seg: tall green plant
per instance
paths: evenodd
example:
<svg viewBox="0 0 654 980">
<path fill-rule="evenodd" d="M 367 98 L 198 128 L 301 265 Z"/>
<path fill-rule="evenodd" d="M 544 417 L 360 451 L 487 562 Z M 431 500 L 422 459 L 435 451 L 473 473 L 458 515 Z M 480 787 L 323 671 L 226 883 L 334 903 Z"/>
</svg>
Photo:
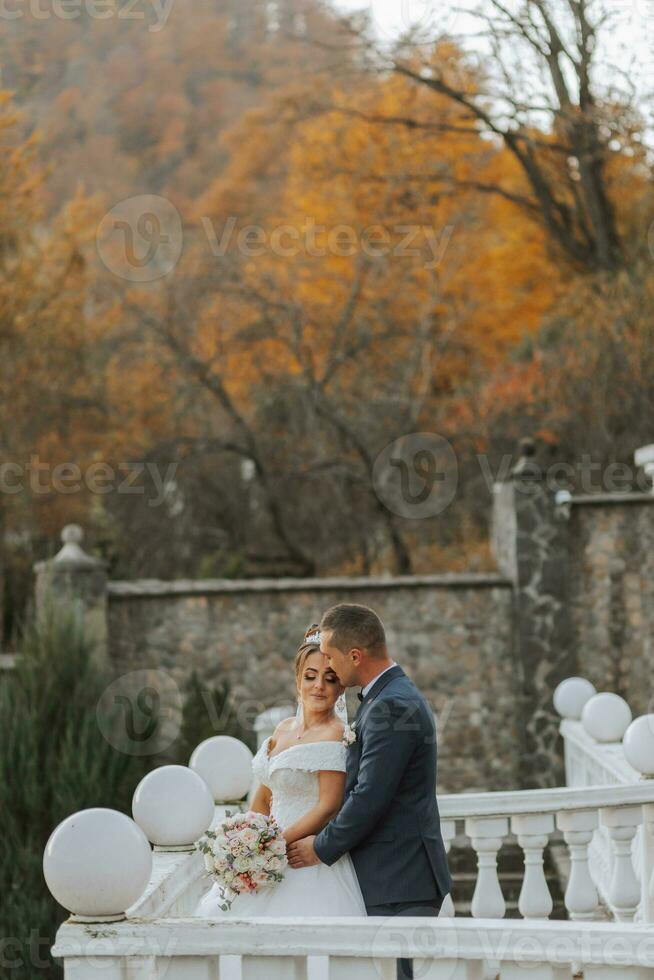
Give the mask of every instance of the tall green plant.
<svg viewBox="0 0 654 980">
<path fill-rule="evenodd" d="M 57 908 L 44 883 L 41 865 L 43 850 L 52 829 L 72 812 L 91 806 L 105 806 L 128 812 L 134 788 L 153 762 L 120 749 L 115 737 L 109 743 L 98 724 L 97 709 L 101 694 L 111 679 L 97 664 L 78 609 L 49 598 L 39 619 L 26 625 L 14 674 L 0 683 L 0 897 L 0 975 L 22 980 L 59 978 L 62 972 L 47 954 L 64 911 Z"/>
</svg>

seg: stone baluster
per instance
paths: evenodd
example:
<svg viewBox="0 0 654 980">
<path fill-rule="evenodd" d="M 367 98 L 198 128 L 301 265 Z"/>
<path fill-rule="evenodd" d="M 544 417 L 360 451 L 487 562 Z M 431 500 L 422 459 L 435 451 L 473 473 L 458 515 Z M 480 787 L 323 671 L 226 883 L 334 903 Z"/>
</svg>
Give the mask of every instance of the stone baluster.
<svg viewBox="0 0 654 980">
<path fill-rule="evenodd" d="M 599 817 L 596 811 L 588 810 L 584 811 L 562 811 L 557 814 L 556 819 L 557 826 L 563 833 L 565 841 L 569 849 L 571 866 L 569 879 L 565 894 L 565 904 L 571 920 L 592 920 L 595 916 L 599 900 L 597 891 L 590 873 L 589 856 L 588 849 L 594 833 L 599 825 Z"/>
<path fill-rule="evenodd" d="M 449 854 L 453 840 L 456 834 L 456 821 L 447 819 L 441 821 L 441 833 L 446 851 Z M 447 895 L 443 902 L 440 913 L 440 917 L 453 917 L 456 913 L 451 895 Z"/>
<path fill-rule="evenodd" d="M 504 918 L 506 907 L 499 880 L 497 869 L 497 854 L 508 831 L 508 817 L 484 817 L 482 818 L 467 818 L 465 822 L 465 830 L 477 854 L 478 866 L 478 874 L 471 907 L 471 915 L 476 918 Z"/>
<path fill-rule="evenodd" d="M 643 808 L 639 806 L 600 808 L 600 823 L 607 828 L 612 845 L 612 874 L 609 892 L 609 900 L 616 919 L 621 922 L 630 922 L 634 920 L 641 898 L 641 889 L 634 870 L 632 855 L 632 842 L 643 819 Z"/>
<path fill-rule="evenodd" d="M 645 827 L 644 834 L 644 846 L 643 865 L 645 877 L 643 892 L 643 902 L 642 917 L 645 922 L 654 922 L 654 804 L 643 806 L 643 815 Z"/>
<path fill-rule="evenodd" d="M 519 900 L 519 910 L 524 919 L 543 919 L 549 917 L 554 907 L 545 876 L 543 864 L 543 853 L 548 841 L 548 836 L 554 829 L 554 814 L 523 814 L 511 817 L 511 828 L 524 852 L 525 872 Z"/>
<path fill-rule="evenodd" d="M 654 780 L 654 712 L 638 717 L 628 728 L 623 739 L 623 749 L 626 761 L 640 774 L 643 780 Z M 641 841 L 641 902 L 639 918 L 643 922 L 654 922 L 654 805 L 648 804 L 643 807 L 643 825 Z"/>
</svg>

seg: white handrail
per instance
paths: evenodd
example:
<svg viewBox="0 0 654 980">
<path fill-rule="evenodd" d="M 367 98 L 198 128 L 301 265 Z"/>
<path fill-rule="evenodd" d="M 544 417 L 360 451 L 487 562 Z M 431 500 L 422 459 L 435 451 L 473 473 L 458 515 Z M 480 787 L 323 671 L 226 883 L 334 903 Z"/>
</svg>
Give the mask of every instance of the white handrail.
<svg viewBox="0 0 654 980">
<path fill-rule="evenodd" d="M 613 807 L 634 806 L 654 803 L 654 781 L 645 781 L 632 785 L 606 785 L 577 788 L 561 787 L 557 788 L 502 792 L 439 795 L 438 800 L 440 813 L 443 819 L 461 819 L 485 816 L 501 816 L 545 813 Z"/>
<path fill-rule="evenodd" d="M 52 954 L 65 959 L 91 959 L 101 970 L 103 959 L 156 957 L 166 959 L 235 955 L 263 957 L 304 957 L 313 956 L 392 959 L 399 955 L 426 960 L 482 961 L 492 959 L 503 962 L 598 965 L 654 969 L 654 944 L 650 927 L 601 922 L 580 923 L 545 921 L 442 919 L 309 918 L 298 921 L 279 917 L 242 920 L 212 920 L 166 919 L 147 923 L 130 921 L 101 926 L 71 922 L 61 925 Z"/>
</svg>

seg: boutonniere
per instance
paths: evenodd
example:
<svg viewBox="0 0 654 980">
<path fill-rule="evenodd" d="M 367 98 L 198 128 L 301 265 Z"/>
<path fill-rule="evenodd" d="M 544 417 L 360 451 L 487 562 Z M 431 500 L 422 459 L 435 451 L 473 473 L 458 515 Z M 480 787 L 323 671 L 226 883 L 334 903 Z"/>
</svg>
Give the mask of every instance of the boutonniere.
<svg viewBox="0 0 654 980">
<path fill-rule="evenodd" d="M 351 725 L 345 725 L 342 738 L 342 743 L 347 749 L 357 741 L 357 734 L 354 723 Z"/>
</svg>

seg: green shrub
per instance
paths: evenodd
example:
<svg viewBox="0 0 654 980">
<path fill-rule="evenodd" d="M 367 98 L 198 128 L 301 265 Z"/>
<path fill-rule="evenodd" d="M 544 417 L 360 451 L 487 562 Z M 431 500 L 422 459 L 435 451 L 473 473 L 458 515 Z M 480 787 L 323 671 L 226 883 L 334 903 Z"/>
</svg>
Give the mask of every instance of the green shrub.
<svg viewBox="0 0 654 980">
<path fill-rule="evenodd" d="M 138 782 L 154 762 L 117 749 L 120 725 L 110 745 L 101 732 L 96 713 L 100 696 L 111 678 L 96 663 L 79 612 L 74 607 L 49 600 L 39 621 L 28 624 L 21 642 L 17 665 L 11 676 L 0 682 L 0 812 L 2 819 L 0 843 L 0 975 L 20 980 L 60 978 L 61 970 L 48 955 L 58 924 L 66 916 L 49 894 L 42 875 L 42 855 L 48 836 L 58 823 L 73 812 L 92 806 L 104 806 L 130 813 L 131 797 Z"/>
<path fill-rule="evenodd" d="M 195 670 L 193 671 L 184 690 L 184 703 L 180 738 L 177 744 L 177 759 L 180 764 L 188 764 L 190 756 L 199 743 L 215 735 L 229 735 L 242 741 L 254 749 L 255 738 L 253 730 L 243 725 L 239 719 L 232 700 L 229 683 L 223 682 L 211 687 L 202 681 Z"/>
</svg>

